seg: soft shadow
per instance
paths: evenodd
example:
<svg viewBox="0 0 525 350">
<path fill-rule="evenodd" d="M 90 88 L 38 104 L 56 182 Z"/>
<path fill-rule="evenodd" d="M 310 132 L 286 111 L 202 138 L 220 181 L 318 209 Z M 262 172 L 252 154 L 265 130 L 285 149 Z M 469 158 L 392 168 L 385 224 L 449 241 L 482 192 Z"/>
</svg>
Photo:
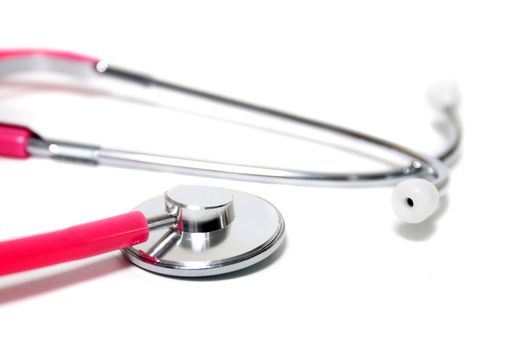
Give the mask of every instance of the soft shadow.
<svg viewBox="0 0 525 350">
<path fill-rule="evenodd" d="M 120 255 L 113 255 L 109 257 L 99 260 L 65 272 L 58 272 L 52 275 L 29 281 L 26 281 L 0 289 L 0 305 L 9 303 L 25 299 L 71 286 L 72 285 L 92 280 L 129 267 L 131 265 Z"/>
<path fill-rule="evenodd" d="M 0 306 L 6 304 L 19 301 L 85 282 L 119 271 L 132 267 L 132 266 L 120 253 L 73 269 L 65 272 L 58 272 L 52 275 L 43 277 L 29 281 L 26 281 L 5 287 L 0 287 Z M 197 278 L 189 278 L 171 277 L 163 275 L 158 275 L 165 278 L 183 279 L 189 281 L 195 281 L 199 282 L 206 281 L 227 280 L 242 277 L 259 271 L 272 265 L 284 252 L 286 248 L 286 237 L 280 247 L 270 256 L 264 260 L 250 267 L 228 274 L 216 276 Z"/>
<path fill-rule="evenodd" d="M 423 222 L 418 224 L 410 224 L 402 222 L 396 224 L 395 230 L 398 235 L 408 240 L 418 242 L 425 241 L 431 238 L 435 232 L 437 226 L 437 222 L 447 210 L 449 205 L 449 200 L 447 195 L 441 199 L 439 207 L 437 211 L 429 218 Z"/>
</svg>

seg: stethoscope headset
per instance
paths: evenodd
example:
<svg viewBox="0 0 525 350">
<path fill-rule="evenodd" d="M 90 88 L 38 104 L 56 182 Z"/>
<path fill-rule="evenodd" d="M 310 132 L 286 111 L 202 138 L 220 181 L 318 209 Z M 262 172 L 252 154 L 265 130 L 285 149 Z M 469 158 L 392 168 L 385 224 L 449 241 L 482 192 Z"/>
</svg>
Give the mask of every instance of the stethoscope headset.
<svg viewBox="0 0 525 350">
<path fill-rule="evenodd" d="M 429 218 L 439 205 L 440 198 L 446 195 L 449 178 L 449 167 L 458 156 L 461 139 L 461 129 L 457 114 L 459 95 L 454 85 L 436 85 L 430 91 L 430 100 L 435 109 L 443 115 L 449 130 L 446 148 L 436 156 L 423 155 L 398 144 L 357 131 L 320 121 L 168 82 L 116 67 L 98 59 L 62 51 L 32 50 L 0 50 L 0 80 L 13 73 L 37 70 L 57 72 L 77 76 L 91 76 L 112 79 L 194 96 L 320 130 L 378 147 L 406 159 L 406 165 L 385 171 L 362 173 L 324 172 L 264 167 L 208 161 L 103 148 L 94 146 L 46 139 L 24 126 L 0 124 L 0 156 L 15 158 L 44 157 L 62 160 L 114 166 L 174 172 L 211 177 L 303 185 L 354 187 L 395 186 L 392 196 L 393 210 L 401 220 L 408 223 L 419 223 Z M 217 275 L 236 271 L 260 262 L 278 249 L 284 239 L 285 225 L 282 215 L 273 205 L 258 196 L 234 190 L 203 186 L 178 186 L 139 205 L 132 212 L 54 232 L 0 242 L 0 276 L 87 257 L 119 249 L 133 263 L 146 270 L 169 276 L 194 277 Z"/>
</svg>

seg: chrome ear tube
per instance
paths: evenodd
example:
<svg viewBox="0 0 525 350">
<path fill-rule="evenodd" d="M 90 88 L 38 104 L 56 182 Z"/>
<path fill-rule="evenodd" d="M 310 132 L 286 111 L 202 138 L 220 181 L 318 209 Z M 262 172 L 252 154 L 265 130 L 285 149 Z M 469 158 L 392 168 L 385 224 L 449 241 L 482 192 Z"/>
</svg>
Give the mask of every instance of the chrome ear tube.
<svg viewBox="0 0 525 350">
<path fill-rule="evenodd" d="M 420 223 L 432 215 L 438 207 L 440 198 L 446 194 L 449 177 L 449 167 L 459 153 L 462 135 L 461 126 L 457 114 L 460 98 L 457 86 L 451 82 L 438 82 L 429 89 L 428 97 L 433 108 L 442 115 L 449 129 L 449 135 L 445 149 L 436 156 L 423 155 L 396 143 L 357 131 L 310 118 L 204 91 L 157 79 L 150 76 L 115 67 L 101 60 L 96 66 L 96 71 L 102 75 L 124 80 L 150 87 L 155 87 L 196 97 L 266 115 L 275 118 L 333 133 L 346 138 L 360 141 L 379 147 L 406 158 L 408 165 L 388 171 L 371 173 L 352 173 L 318 172 L 293 169 L 285 169 L 240 165 L 171 157 L 167 157 L 118 151 L 102 152 L 102 163 L 114 166 L 114 160 L 120 166 L 139 167 L 156 170 L 166 170 L 197 175 L 274 183 L 288 183 L 302 185 L 356 187 L 395 186 L 392 196 L 392 204 L 394 211 L 401 220 L 407 223 Z"/>
<path fill-rule="evenodd" d="M 47 50 L 17 51 L 0 53 L 0 76 L 25 68 L 41 67 L 75 74 L 73 67 L 78 66 L 79 74 L 85 75 L 87 69 L 95 77 L 106 77 L 144 86 L 184 94 L 265 115 L 278 120 L 285 121 L 312 128 L 350 140 L 357 140 L 407 160 L 405 165 L 400 167 L 378 172 L 331 172 L 267 167 L 243 164 L 226 163 L 106 148 L 75 143 L 50 140 L 32 135 L 27 142 L 27 153 L 36 156 L 95 164 L 163 171 L 175 172 L 194 175 L 271 183 L 283 183 L 313 186 L 365 187 L 374 186 L 395 186 L 392 198 L 394 210 L 401 220 L 410 223 L 417 223 L 423 221 L 433 214 L 439 203 L 439 198 L 445 195 L 449 177 L 449 168 L 459 151 L 461 140 L 461 128 L 457 112 L 459 101 L 459 94 L 455 86 L 440 84 L 431 88 L 429 97 L 434 108 L 443 115 L 450 130 L 445 150 L 434 156 L 424 155 L 396 143 L 354 130 L 314 119 L 169 82 L 143 74 L 119 68 L 101 60 L 74 54 Z"/>
</svg>

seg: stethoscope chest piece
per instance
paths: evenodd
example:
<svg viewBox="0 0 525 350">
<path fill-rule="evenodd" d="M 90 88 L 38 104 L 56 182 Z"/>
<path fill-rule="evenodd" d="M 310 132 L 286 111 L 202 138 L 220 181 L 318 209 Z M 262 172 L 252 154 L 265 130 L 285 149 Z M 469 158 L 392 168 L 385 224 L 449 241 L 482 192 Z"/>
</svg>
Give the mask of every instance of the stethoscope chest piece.
<svg viewBox="0 0 525 350">
<path fill-rule="evenodd" d="M 141 211 L 150 221 L 150 236 L 146 242 L 122 250 L 123 254 L 134 264 L 146 270 L 164 275 L 184 277 L 200 277 L 217 275 L 236 271 L 260 262 L 276 251 L 284 239 L 284 220 L 279 211 L 267 201 L 254 195 L 234 190 L 203 186 L 179 186 L 167 191 L 164 195 L 152 198 L 134 209 Z"/>
</svg>

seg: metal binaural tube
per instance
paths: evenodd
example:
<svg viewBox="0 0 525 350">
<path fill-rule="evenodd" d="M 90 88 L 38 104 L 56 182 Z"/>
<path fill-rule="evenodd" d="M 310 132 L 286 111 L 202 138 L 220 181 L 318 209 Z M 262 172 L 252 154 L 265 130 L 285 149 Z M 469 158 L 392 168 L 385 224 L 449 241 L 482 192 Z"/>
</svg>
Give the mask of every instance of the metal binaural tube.
<svg viewBox="0 0 525 350">
<path fill-rule="evenodd" d="M 456 112 L 459 97 L 457 91 L 450 89 L 446 90 L 441 86 L 431 89 L 430 99 L 435 108 L 444 114 L 451 129 L 450 139 L 445 150 L 436 157 L 424 156 L 396 143 L 336 125 L 263 106 L 165 81 L 143 74 L 112 66 L 102 60 L 96 67 L 97 73 L 150 87 L 156 87 L 201 98 L 218 103 L 239 108 L 326 131 L 381 147 L 408 158 L 412 163 L 408 166 L 390 171 L 363 174 L 355 173 L 327 173 L 260 167 L 251 167 L 234 164 L 229 164 L 142 154 L 120 153 L 110 150 L 104 158 L 108 163 L 131 164 L 149 169 L 154 168 L 207 176 L 234 177 L 239 179 L 272 182 L 298 183 L 309 185 L 332 185 L 355 186 L 357 182 L 362 182 L 359 187 L 389 185 L 394 184 L 406 176 L 417 176 L 427 178 L 442 192 L 448 181 L 448 168 L 442 163 L 450 164 L 458 153 L 461 140 L 461 128 Z"/>
<path fill-rule="evenodd" d="M 450 164 L 458 153 L 461 140 L 461 127 L 456 113 L 458 100 L 455 94 L 448 94 L 441 91 L 434 92 L 431 98 L 432 103 L 445 117 L 450 128 L 450 133 L 446 148 L 435 157 L 425 156 L 393 142 L 340 126 L 282 111 L 156 79 L 146 75 L 111 66 L 102 60 L 93 66 L 98 74 L 120 79 L 146 86 L 153 86 L 206 99 L 211 101 L 237 107 L 287 121 L 329 132 L 354 140 L 362 141 L 406 158 L 408 163 L 406 166 L 385 171 L 359 173 L 310 171 L 295 169 L 276 168 L 210 161 L 103 148 L 96 146 L 42 139 L 35 136 L 31 138 L 28 147 L 29 154 L 63 160 L 95 164 L 160 171 L 176 172 L 185 174 L 262 182 L 322 186 L 361 187 L 394 185 L 407 178 L 419 177 L 431 181 L 443 195 L 448 181 L 448 167 L 444 164 Z"/>
</svg>

